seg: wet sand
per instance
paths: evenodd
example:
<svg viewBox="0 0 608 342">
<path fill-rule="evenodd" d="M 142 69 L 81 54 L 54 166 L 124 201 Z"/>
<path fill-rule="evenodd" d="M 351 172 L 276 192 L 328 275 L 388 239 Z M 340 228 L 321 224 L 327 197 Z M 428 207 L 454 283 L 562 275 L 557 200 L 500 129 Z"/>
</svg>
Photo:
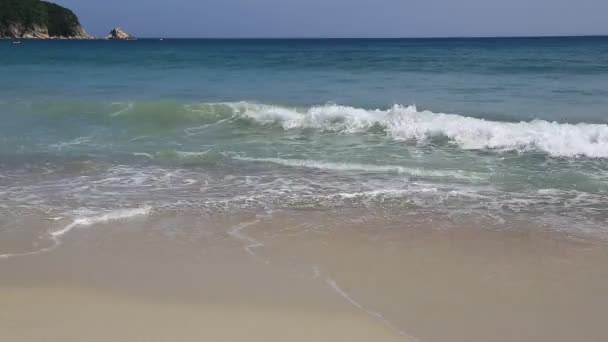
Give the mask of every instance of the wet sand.
<svg viewBox="0 0 608 342">
<path fill-rule="evenodd" d="M 608 247 L 604 241 L 580 239 L 543 231 L 543 227 L 527 226 L 524 219 L 500 225 L 459 217 L 411 213 L 391 215 L 361 209 L 327 211 L 299 210 L 231 215 L 202 215 L 189 212 L 154 212 L 149 215 L 78 227 L 61 237 L 57 247 L 43 253 L 0 259 L 0 340 L 15 341 L 135 341 L 198 340 L 229 341 L 457 341 L 608 341 L 605 319 L 608 315 Z M 25 252 L 34 247 L 15 237 L 14 252 Z M 71 223 L 60 220 L 44 223 L 52 232 Z M 49 246 L 49 242 L 41 239 L 37 247 Z"/>
</svg>

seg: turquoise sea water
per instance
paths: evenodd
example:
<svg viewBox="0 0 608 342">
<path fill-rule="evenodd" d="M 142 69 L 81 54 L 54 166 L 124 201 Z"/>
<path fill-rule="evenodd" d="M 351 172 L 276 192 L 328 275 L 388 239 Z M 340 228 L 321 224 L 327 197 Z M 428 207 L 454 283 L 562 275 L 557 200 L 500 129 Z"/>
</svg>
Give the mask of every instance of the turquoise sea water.
<svg viewBox="0 0 608 342">
<path fill-rule="evenodd" d="M 489 215 L 499 221 L 515 216 L 544 223 L 559 230 L 605 232 L 608 225 L 608 38 L 604 37 L 571 38 L 436 39 L 388 40 L 196 40 L 80 41 L 0 41 L 0 208 L 36 208 L 66 213 L 139 207 L 162 208 L 193 208 L 204 211 L 249 209 L 358 207 L 450 211 Z"/>
</svg>

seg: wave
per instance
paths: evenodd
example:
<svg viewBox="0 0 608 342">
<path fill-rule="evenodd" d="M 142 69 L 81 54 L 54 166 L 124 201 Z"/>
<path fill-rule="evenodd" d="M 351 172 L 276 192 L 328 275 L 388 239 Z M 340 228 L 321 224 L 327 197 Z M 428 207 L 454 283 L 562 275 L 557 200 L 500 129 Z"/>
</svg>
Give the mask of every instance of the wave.
<svg viewBox="0 0 608 342">
<path fill-rule="evenodd" d="M 608 124 L 589 124 L 585 123 L 571 124 L 536 120 L 528 122 L 499 122 L 453 114 L 436 113 L 428 111 L 418 111 L 415 106 L 396 105 L 386 110 L 372 110 L 336 105 L 315 106 L 305 110 L 291 109 L 283 107 L 240 102 L 229 104 L 239 114 L 262 124 L 278 124 L 285 130 L 310 128 L 345 133 L 361 133 L 377 127 L 382 128 L 390 138 L 398 140 L 411 140 L 422 144 L 430 142 L 434 137 L 445 137 L 452 143 L 465 150 L 479 150 L 486 149 L 502 151 L 516 151 L 520 152 L 539 151 L 555 157 L 575 157 L 608 158 Z"/>
<path fill-rule="evenodd" d="M 454 114 L 436 113 L 426 110 L 420 111 L 414 106 L 395 105 L 387 109 L 370 110 L 362 108 L 331 104 L 309 107 L 291 107 L 241 101 L 180 105 L 174 108 L 165 104 L 160 109 L 156 108 L 150 116 L 150 106 L 131 106 L 123 115 L 158 121 L 167 124 L 165 115 L 172 115 L 172 119 L 187 125 L 201 122 L 202 126 L 189 127 L 184 130 L 188 134 L 217 123 L 227 123 L 231 120 L 244 119 L 256 125 L 279 125 L 283 130 L 310 129 L 346 134 L 375 132 L 382 131 L 392 139 L 427 144 L 435 138 L 446 138 L 449 142 L 464 150 L 485 150 L 527 152 L 542 152 L 554 157 L 575 157 L 608 158 L 608 125 L 583 123 L 573 124 L 536 120 L 525 122 L 509 122 L 495 121 Z"/>
<path fill-rule="evenodd" d="M 257 130 L 270 126 L 288 131 L 301 129 L 344 134 L 384 134 L 393 140 L 408 141 L 423 145 L 439 141 L 446 142 L 465 150 L 490 150 L 498 152 L 540 152 L 555 157 L 568 157 L 608 158 L 608 125 L 585 123 L 571 124 L 539 120 L 516 122 L 495 121 L 456 114 L 436 113 L 411 106 L 395 105 L 385 109 L 367 109 L 341 105 L 330 104 L 308 107 L 294 107 L 248 102 L 216 102 L 187 104 L 171 101 L 153 102 L 131 102 L 96 105 L 88 104 L 39 105 L 26 109 L 30 114 L 43 113 L 60 118 L 68 118 L 68 113 L 104 118 L 96 124 L 126 127 L 141 135 L 137 127 L 152 135 L 169 130 L 180 132 L 186 137 L 205 135 L 212 129 L 231 128 L 238 127 L 245 135 L 247 129 Z M 87 141 L 77 139 L 52 146 L 56 149 Z"/>
<path fill-rule="evenodd" d="M 542 152 L 554 157 L 575 157 L 608 158 L 608 125 L 583 123 L 574 124 L 553 122 L 542 120 L 515 122 L 494 121 L 456 114 L 436 113 L 426 110 L 420 111 L 414 106 L 395 105 L 387 109 L 376 109 L 372 110 L 347 106 L 330 104 L 310 107 L 291 107 L 240 101 L 181 105 L 164 103 L 159 109 L 155 106 L 134 106 L 129 103 L 129 108 L 121 116 L 153 121 L 173 127 L 180 123 L 188 126 L 183 130 L 188 136 L 216 124 L 224 124 L 243 119 L 255 125 L 278 126 L 285 130 L 308 129 L 346 134 L 367 133 L 371 131 L 375 133 L 383 132 L 392 139 L 404 141 L 413 141 L 419 144 L 428 144 L 435 138 L 446 138 L 448 142 L 466 150 L 492 150 L 502 152 Z M 190 126 L 199 123 L 203 125 Z"/>
</svg>

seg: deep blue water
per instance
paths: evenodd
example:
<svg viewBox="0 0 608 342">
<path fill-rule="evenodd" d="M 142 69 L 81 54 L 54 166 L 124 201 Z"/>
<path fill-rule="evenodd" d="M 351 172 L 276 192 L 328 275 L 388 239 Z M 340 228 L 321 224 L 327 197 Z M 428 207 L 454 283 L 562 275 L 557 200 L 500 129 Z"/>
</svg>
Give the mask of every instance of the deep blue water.
<svg viewBox="0 0 608 342">
<path fill-rule="evenodd" d="M 108 101 L 155 100 L 163 99 L 200 102 L 253 100 L 265 103 L 310 106 L 329 102 L 365 108 L 385 108 L 393 104 L 416 104 L 419 109 L 512 120 L 539 118 L 564 122 L 608 123 L 608 37 L 585 37 L 581 38 L 491 38 L 469 39 L 396 39 L 256 40 L 142 40 L 125 42 L 107 41 L 25 41 L 17 45 L 7 41 L 0 42 L 0 99 L 7 101 L 16 99 L 27 100 L 71 101 L 88 100 Z"/>
</svg>

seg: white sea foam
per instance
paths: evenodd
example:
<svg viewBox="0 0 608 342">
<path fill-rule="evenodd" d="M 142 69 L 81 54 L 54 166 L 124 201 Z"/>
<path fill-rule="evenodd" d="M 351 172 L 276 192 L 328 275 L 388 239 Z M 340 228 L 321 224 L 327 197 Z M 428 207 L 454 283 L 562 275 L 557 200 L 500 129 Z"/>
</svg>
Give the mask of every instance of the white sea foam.
<svg viewBox="0 0 608 342">
<path fill-rule="evenodd" d="M 490 149 L 502 151 L 541 151 L 556 157 L 573 157 L 582 156 L 594 158 L 608 158 L 608 124 L 569 124 L 536 120 L 528 122 L 499 122 L 452 114 L 435 113 L 428 111 L 418 111 L 415 106 L 406 106 L 396 105 L 386 110 L 368 110 L 346 106 L 333 105 L 317 106 L 306 109 L 301 109 L 242 102 L 227 104 L 238 114 L 264 124 L 279 124 L 285 129 L 308 128 L 349 133 L 363 132 L 375 126 L 382 127 L 392 138 L 400 140 L 414 140 L 423 143 L 436 136 L 445 136 L 453 143 L 464 149 Z"/>
<path fill-rule="evenodd" d="M 119 110 L 109 114 L 110 117 L 116 117 L 121 115 L 129 111 L 134 108 L 134 103 L 132 102 L 128 102 L 124 108 L 122 108 Z M 112 103 L 112 105 L 125 105 L 124 103 L 118 102 L 114 102 L 116 103 Z"/>
<path fill-rule="evenodd" d="M 232 118 L 226 118 L 228 119 L 223 119 L 216 122 L 203 125 L 195 127 L 192 127 L 184 129 L 184 133 L 188 135 L 195 135 L 200 134 L 200 133 L 205 131 L 207 128 L 219 125 L 223 123 L 227 122 Z"/>
<path fill-rule="evenodd" d="M 55 238 L 62 236 L 69 232 L 73 229 L 78 226 L 88 226 L 101 223 L 105 223 L 111 221 L 131 218 L 133 217 L 147 215 L 151 212 L 151 207 L 142 207 L 144 208 L 122 209 L 113 211 L 100 215 L 85 217 L 81 217 L 74 220 L 73 222 L 62 229 L 52 232 L 51 236 Z"/>
<path fill-rule="evenodd" d="M 0 254 L 0 259 L 7 259 L 15 257 L 26 256 L 35 255 L 43 253 L 48 252 L 56 248 L 58 244 L 57 241 L 53 241 L 53 243 L 51 246 L 29 252 L 18 253 L 14 253 Z"/>
<path fill-rule="evenodd" d="M 29 252 L 9 254 L 0 254 L 0 259 L 22 256 L 35 255 L 45 253 L 53 250 L 59 246 L 61 242 L 61 237 L 68 233 L 77 227 L 82 226 L 90 226 L 95 224 L 104 223 L 112 221 L 132 218 L 138 216 L 148 215 L 151 211 L 151 207 L 142 207 L 144 208 L 120 209 L 99 215 L 85 216 L 79 217 L 75 219 L 69 224 L 63 228 L 49 233 L 50 238 L 53 243 L 49 246 L 44 248 Z"/>
<path fill-rule="evenodd" d="M 355 163 L 332 162 L 312 160 L 272 158 L 257 158 L 234 156 L 232 158 L 237 160 L 270 163 L 293 167 L 339 171 L 354 171 L 380 173 L 388 173 L 405 174 L 415 176 L 438 177 L 449 177 L 468 180 L 475 179 L 481 179 L 485 178 L 481 174 L 470 172 L 454 170 L 434 170 L 419 168 L 411 168 L 395 165 L 380 165 Z"/>
<path fill-rule="evenodd" d="M 58 150 L 62 150 L 67 147 L 80 145 L 91 141 L 93 137 L 87 136 L 82 136 L 84 137 L 79 137 L 72 140 L 58 143 L 49 145 L 50 148 Z"/>
<path fill-rule="evenodd" d="M 141 152 L 136 152 L 132 155 L 139 157 L 144 157 L 150 159 L 154 159 L 154 156 L 152 154 Z"/>
<path fill-rule="evenodd" d="M 234 238 L 238 240 L 242 241 L 246 243 L 243 248 L 249 254 L 254 257 L 257 257 L 257 254 L 253 251 L 257 248 L 264 246 L 263 243 L 243 233 L 243 230 L 260 222 L 260 218 L 258 217 L 251 221 L 243 222 L 236 225 L 230 228 L 227 233 Z M 268 259 L 263 261 L 267 264 L 269 263 Z"/>
<path fill-rule="evenodd" d="M 183 159 L 187 159 L 200 158 L 208 155 L 212 151 L 208 150 L 206 151 L 197 152 L 181 151 L 174 151 L 175 154 L 178 158 Z"/>
<path fill-rule="evenodd" d="M 436 193 L 438 189 L 430 187 L 426 189 L 383 189 L 366 191 L 356 192 L 345 192 L 329 195 L 325 197 L 332 198 L 348 199 L 367 198 L 399 198 L 404 196 L 411 195 L 417 193 Z"/>
</svg>

